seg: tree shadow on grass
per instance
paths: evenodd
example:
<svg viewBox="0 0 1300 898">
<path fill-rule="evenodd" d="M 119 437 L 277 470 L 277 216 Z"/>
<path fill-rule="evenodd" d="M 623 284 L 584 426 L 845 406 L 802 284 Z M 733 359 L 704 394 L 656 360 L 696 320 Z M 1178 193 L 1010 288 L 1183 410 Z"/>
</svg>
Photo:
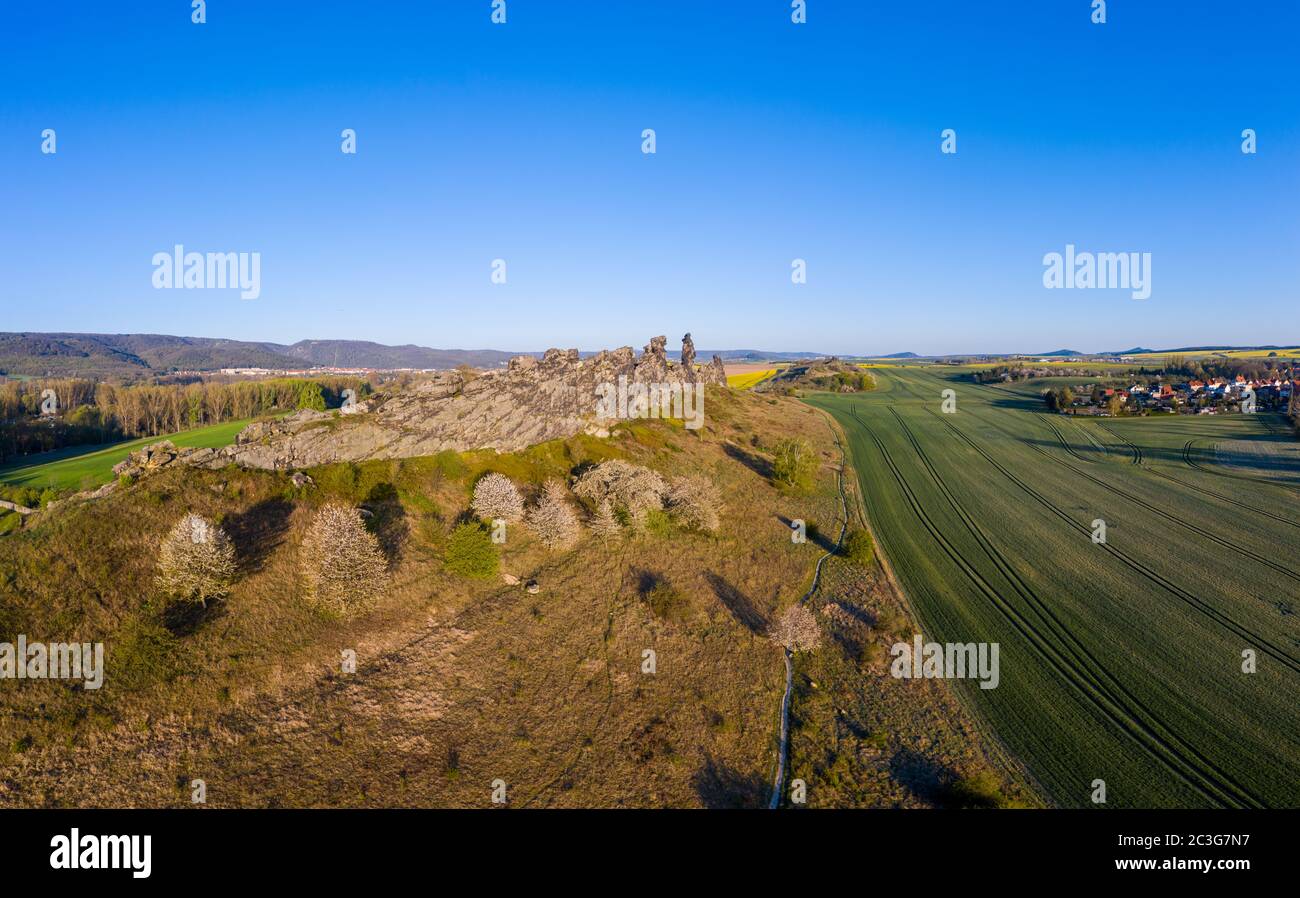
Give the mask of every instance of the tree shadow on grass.
<svg viewBox="0 0 1300 898">
<path fill-rule="evenodd" d="M 191 635 L 207 622 L 221 618 L 226 614 L 225 601 L 218 599 L 210 599 L 205 603 L 182 601 L 168 602 L 162 609 L 158 616 L 159 621 L 169 632 L 178 637 Z"/>
<path fill-rule="evenodd" d="M 370 513 L 366 521 L 367 529 L 376 536 L 385 555 L 391 565 L 395 564 L 401 548 L 410 532 L 406 514 L 395 487 L 389 482 L 374 485 L 361 506 Z"/>
<path fill-rule="evenodd" d="M 246 575 L 260 570 L 271 553 L 281 544 L 287 532 L 293 509 L 293 504 L 280 496 L 258 502 L 244 512 L 226 517 L 222 525 L 235 546 L 239 573 Z"/>
<path fill-rule="evenodd" d="M 865 653 L 866 642 L 864 638 L 857 633 L 843 628 L 836 627 L 831 629 L 831 635 L 833 640 L 841 649 L 847 659 L 856 665 L 860 663 Z"/>
<path fill-rule="evenodd" d="M 692 785 L 704 806 L 711 809 L 744 808 L 765 808 L 769 796 L 770 784 L 762 777 L 756 774 L 745 774 L 706 755 L 705 763 L 692 777 Z"/>
<path fill-rule="evenodd" d="M 713 572 L 705 572 L 705 578 L 719 600 L 739 623 L 753 633 L 761 635 L 767 631 L 767 620 L 749 597 L 724 578 Z"/>
<path fill-rule="evenodd" d="M 725 443 L 723 447 L 725 452 L 728 456 L 744 465 L 765 479 L 771 479 L 773 472 L 772 462 L 762 456 L 747 450 L 733 443 Z"/>
<path fill-rule="evenodd" d="M 960 807 L 953 797 L 952 788 L 958 777 L 956 771 L 931 758 L 909 749 L 902 749 L 895 753 L 889 763 L 890 774 L 894 780 L 908 789 L 919 798 L 940 807 Z"/>
<path fill-rule="evenodd" d="M 836 521 L 833 526 L 835 531 L 834 535 L 829 535 L 815 524 L 806 524 L 806 538 L 825 552 L 832 553 L 836 551 L 836 539 L 841 525 Z M 789 529 L 793 529 L 793 520 L 779 514 L 775 516 Z"/>
</svg>

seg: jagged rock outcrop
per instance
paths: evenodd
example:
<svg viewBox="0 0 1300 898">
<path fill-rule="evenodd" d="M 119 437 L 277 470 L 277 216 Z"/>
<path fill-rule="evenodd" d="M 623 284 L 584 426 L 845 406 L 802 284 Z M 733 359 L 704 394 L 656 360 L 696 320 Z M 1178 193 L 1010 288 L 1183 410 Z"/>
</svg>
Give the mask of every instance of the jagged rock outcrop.
<svg viewBox="0 0 1300 898">
<path fill-rule="evenodd" d="M 165 442 L 133 454 L 117 473 L 141 474 L 177 462 L 216 469 L 232 463 L 260 469 L 288 470 L 335 462 L 427 456 L 443 450 L 493 449 L 513 452 L 537 443 L 582 433 L 604 434 L 610 422 L 596 419 L 599 388 L 626 380 L 626 384 L 726 384 L 725 371 L 717 355 L 709 365 L 695 366 L 695 351 L 688 334 L 684 339 L 681 365 L 667 359 L 665 336 L 653 337 L 639 358 L 631 347 L 607 350 L 583 360 L 576 349 L 548 349 L 541 358 L 518 355 L 502 370 L 485 372 L 445 371 L 405 391 L 367 397 L 347 418 L 333 412 L 300 411 L 282 419 L 254 423 L 239 434 L 234 445 L 220 449 L 179 450 Z"/>
<path fill-rule="evenodd" d="M 126 459 L 114 466 L 112 470 L 115 475 L 136 478 L 171 465 L 179 461 L 191 464 L 199 463 L 214 454 L 216 450 L 191 448 L 179 449 L 170 441 L 164 440 L 132 452 Z"/>
</svg>

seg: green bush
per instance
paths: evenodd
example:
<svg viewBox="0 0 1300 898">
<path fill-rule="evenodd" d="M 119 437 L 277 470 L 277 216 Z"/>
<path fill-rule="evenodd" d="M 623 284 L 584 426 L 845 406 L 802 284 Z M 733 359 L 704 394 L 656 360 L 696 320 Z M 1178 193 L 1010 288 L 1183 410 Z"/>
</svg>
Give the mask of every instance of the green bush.
<svg viewBox="0 0 1300 898">
<path fill-rule="evenodd" d="M 34 488 L 29 487 L 13 486 L 0 489 L 0 498 L 28 508 L 38 507 L 40 495 Z"/>
<path fill-rule="evenodd" d="M 320 385 L 314 382 L 308 382 L 301 385 L 298 391 L 297 404 L 297 409 L 310 409 L 318 411 L 325 411 L 326 404 L 323 392 Z"/>
<path fill-rule="evenodd" d="M 478 578 L 487 578 L 496 575 L 499 569 L 499 558 L 497 550 L 488 531 L 478 523 L 466 522 L 457 526 L 449 537 L 444 555 L 444 565 L 448 571 L 464 576 Z"/>
<path fill-rule="evenodd" d="M 644 594 L 644 599 L 655 616 L 661 620 L 680 621 L 685 618 L 689 607 L 687 599 L 667 581 L 659 580 Z"/>
<path fill-rule="evenodd" d="M 962 808 L 1003 808 L 1008 806 L 1009 801 L 1002 791 L 1001 783 L 994 774 L 986 770 L 982 770 L 970 775 L 959 778 L 946 789 L 945 802 Z"/>
<path fill-rule="evenodd" d="M 773 450 L 774 457 L 772 467 L 773 477 L 777 482 L 796 489 L 804 491 L 811 489 L 818 462 L 813 449 L 806 440 L 789 438 L 778 441 Z"/>
<path fill-rule="evenodd" d="M 671 536 L 675 530 L 672 520 L 666 512 L 658 509 L 650 509 L 644 515 L 644 530 L 652 536 L 664 538 Z"/>
<path fill-rule="evenodd" d="M 847 534 L 841 546 L 841 553 L 844 557 L 857 564 L 868 565 L 873 561 L 873 540 L 868 530 L 854 529 Z"/>
</svg>

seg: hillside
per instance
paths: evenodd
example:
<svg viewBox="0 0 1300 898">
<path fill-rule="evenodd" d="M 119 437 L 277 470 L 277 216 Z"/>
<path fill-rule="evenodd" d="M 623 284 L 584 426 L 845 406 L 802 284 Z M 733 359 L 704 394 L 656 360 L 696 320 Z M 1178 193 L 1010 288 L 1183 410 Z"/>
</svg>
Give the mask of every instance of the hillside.
<svg viewBox="0 0 1300 898">
<path fill-rule="evenodd" d="M 492 349 L 437 349 L 411 344 L 392 346 L 369 341 L 333 339 L 303 340 L 291 344 L 149 334 L 0 333 L 0 374 L 23 376 L 68 376 L 138 378 L 180 370 L 209 371 L 236 367 L 284 369 L 327 367 L 394 369 L 451 369 L 462 365 L 488 369 L 502 367 L 516 353 Z M 754 350 L 702 351 L 705 358 L 717 353 L 725 358 L 793 359 L 810 357 L 808 353 L 770 353 Z M 582 352 L 584 358 L 596 353 Z"/>
<path fill-rule="evenodd" d="M 441 350 L 413 345 L 391 346 L 365 341 L 343 340 L 304 340 L 282 348 L 283 353 L 308 365 L 379 368 L 445 369 L 463 365 L 479 368 L 497 367 L 507 362 L 513 353 L 494 350 Z"/>
<path fill-rule="evenodd" d="M 227 368 L 295 369 L 320 366 L 366 368 L 453 368 L 460 365 L 489 368 L 503 365 L 512 354 L 494 350 L 442 350 L 412 345 L 388 346 L 366 341 L 336 340 L 304 340 L 290 345 L 208 338 L 142 334 L 0 333 L 0 373 L 23 376 L 67 376 L 137 378 L 179 370 L 212 371 Z"/>
<path fill-rule="evenodd" d="M 134 378 L 174 370 L 215 370 L 224 367 L 255 367 L 278 368 L 301 366 L 300 362 L 283 353 L 273 344 L 149 334 L 0 333 L 0 371 L 8 375 L 114 377 Z"/>
<path fill-rule="evenodd" d="M 857 364 L 832 358 L 804 361 L 789 365 L 768 378 L 758 383 L 754 388 L 756 392 L 789 394 L 796 390 L 826 390 L 838 392 L 862 392 L 874 390 L 876 385 L 873 376 Z"/>
<path fill-rule="evenodd" d="M 827 417 L 791 399 L 753 395 L 712 385 L 705 426 L 692 432 L 669 420 L 624 422 L 603 439 L 581 434 L 511 453 L 442 451 L 434 456 L 318 466 L 296 483 L 287 471 L 164 469 L 124 484 L 100 499 L 70 501 L 35 515 L 2 540 L 0 578 L 11 598 L 0 609 L 0 630 L 104 640 L 107 671 L 102 689 L 87 692 L 40 680 L 0 694 L 0 806 L 186 806 L 193 778 L 205 780 L 209 806 L 485 807 L 496 779 L 507 783 L 510 805 L 522 807 L 763 806 L 769 797 L 784 676 L 781 651 L 765 637 L 769 624 L 804 592 L 840 514 L 835 469 L 841 459 Z M 800 670 L 795 686 L 795 722 L 790 774 L 817 784 L 811 803 L 930 807 L 953 800 L 938 785 L 994 768 L 1016 795 L 1025 794 L 943 685 L 904 690 L 886 675 L 884 644 L 910 627 L 878 567 L 836 566 L 836 608 L 819 612 L 832 632 L 816 674 L 856 709 L 845 733 Z M 566 481 L 611 458 L 648 467 L 668 480 L 686 475 L 706 478 L 720 493 L 718 530 L 702 532 L 663 512 L 602 539 L 586 528 L 572 548 L 547 550 L 528 526 L 512 524 L 495 554 L 500 572 L 476 579 L 449 567 L 453 531 L 466 516 L 473 485 L 485 471 L 502 472 L 532 500 L 550 477 Z M 307 525 L 329 500 L 362 506 L 388 560 L 391 582 L 374 609 L 350 620 L 324 616 L 307 605 L 299 573 Z M 219 523 L 234 540 L 239 573 L 228 598 L 184 613 L 161 601 L 153 580 L 161 535 L 190 510 Z M 774 451 L 787 437 L 806 441 L 816 462 L 809 488 L 791 491 L 773 480 Z M 859 670 L 890 692 L 886 702 L 858 692 Z M 808 521 L 808 542 L 791 541 L 790 520 Z M 356 672 L 340 671 L 340 651 L 356 652 Z"/>
</svg>

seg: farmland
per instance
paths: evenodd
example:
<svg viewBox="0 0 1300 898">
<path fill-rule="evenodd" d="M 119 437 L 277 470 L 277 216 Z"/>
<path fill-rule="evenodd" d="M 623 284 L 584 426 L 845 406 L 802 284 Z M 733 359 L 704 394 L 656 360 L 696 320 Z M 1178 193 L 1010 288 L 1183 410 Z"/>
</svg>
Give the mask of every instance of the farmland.
<svg viewBox="0 0 1300 898">
<path fill-rule="evenodd" d="M 749 389 L 777 373 L 777 368 L 766 368 L 757 370 L 749 371 L 727 375 L 727 385 L 737 389 Z"/>
<path fill-rule="evenodd" d="M 103 446 L 79 446 L 31 456 L 15 464 L 0 468 L 0 483 L 43 489 L 65 490 L 93 488 L 113 479 L 112 467 L 127 458 L 131 451 L 164 440 L 170 440 L 179 447 L 219 447 L 233 443 L 235 436 L 250 422 L 243 419 L 184 431 L 174 434 L 136 439 Z"/>
<path fill-rule="evenodd" d="M 1300 803 L 1300 745 L 1278 735 L 1300 731 L 1300 616 L 1296 615 L 1300 585 L 1300 448 L 1277 416 L 1075 419 L 1046 413 L 1033 382 L 1004 387 L 974 385 L 960 370 L 907 368 L 879 372 L 880 391 L 863 395 L 811 394 L 806 401 L 831 413 L 844 429 L 870 521 L 929 640 L 1000 643 L 1002 683 L 989 691 L 959 680 L 959 693 L 1059 805 L 1090 806 L 1095 780 L 1105 780 L 1107 807 L 1293 807 Z M 1257 673 L 1242 672 L 1244 649 L 1257 655 Z M 955 391 L 956 412 L 942 413 L 942 392 Z M 1094 542 L 1098 522 L 1105 522 L 1105 542 Z"/>
</svg>

